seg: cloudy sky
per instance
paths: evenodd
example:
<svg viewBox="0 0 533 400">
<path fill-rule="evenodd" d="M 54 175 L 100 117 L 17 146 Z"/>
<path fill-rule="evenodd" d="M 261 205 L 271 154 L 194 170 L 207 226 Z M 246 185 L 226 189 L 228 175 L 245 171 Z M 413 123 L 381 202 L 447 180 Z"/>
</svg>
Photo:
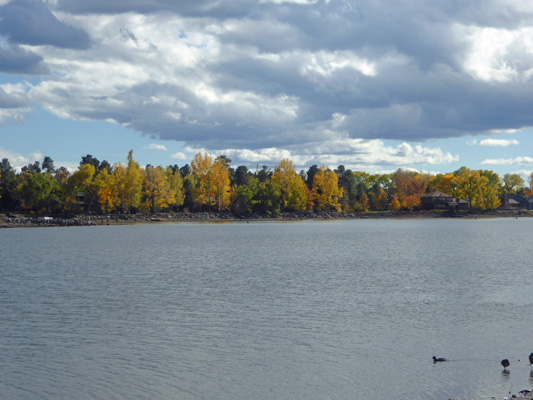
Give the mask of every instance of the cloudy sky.
<svg viewBox="0 0 533 400">
<path fill-rule="evenodd" d="M 131 148 L 138 163 L 158 165 L 185 164 L 199 151 L 227 155 L 235 166 L 273 165 L 288 157 L 302 170 L 315 163 L 380 173 L 406 167 L 429 172 L 450 172 L 465 164 L 469 168 L 529 174 L 533 168 L 533 2 L 529 0 L 199 0 L 0 0 L 0 158 L 7 157 L 17 168 L 48 155 L 60 166 L 75 167 L 86 153 L 111 162 L 123 162 Z"/>
</svg>

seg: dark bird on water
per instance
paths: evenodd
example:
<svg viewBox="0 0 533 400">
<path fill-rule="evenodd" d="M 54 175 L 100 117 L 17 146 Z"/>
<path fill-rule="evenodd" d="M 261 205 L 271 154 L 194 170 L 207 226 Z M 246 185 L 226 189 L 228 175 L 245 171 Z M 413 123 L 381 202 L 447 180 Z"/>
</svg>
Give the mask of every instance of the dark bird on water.
<svg viewBox="0 0 533 400">
<path fill-rule="evenodd" d="M 440 362 L 442 362 L 449 361 L 445 358 L 438 358 L 434 356 L 433 357 L 433 362 L 435 363 Z"/>
<path fill-rule="evenodd" d="M 502 367 L 503 365 L 504 370 L 511 365 L 510 364 L 510 363 L 508 359 L 503 359 L 501 362 Z"/>
<path fill-rule="evenodd" d="M 531 365 L 533 366 L 533 354 L 532 352 L 529 356 L 529 360 Z"/>
</svg>

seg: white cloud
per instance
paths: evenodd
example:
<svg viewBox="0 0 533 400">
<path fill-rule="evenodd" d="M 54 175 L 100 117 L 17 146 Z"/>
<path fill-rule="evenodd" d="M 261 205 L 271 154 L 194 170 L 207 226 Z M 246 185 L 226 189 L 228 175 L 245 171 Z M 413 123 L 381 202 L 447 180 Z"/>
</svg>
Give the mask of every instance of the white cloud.
<svg viewBox="0 0 533 400">
<path fill-rule="evenodd" d="M 183 160 L 187 160 L 188 157 L 182 152 L 178 152 L 171 155 L 171 159 Z"/>
<path fill-rule="evenodd" d="M 464 67 L 472 76 L 482 81 L 503 83 L 515 80 L 526 80 L 530 78 L 533 71 L 531 63 L 533 52 L 533 27 L 523 27 L 511 29 L 490 27 L 469 27 L 467 36 L 471 46 L 471 51 L 465 60 Z"/>
<path fill-rule="evenodd" d="M 152 143 L 149 145 L 144 147 L 144 149 L 153 150 L 161 150 L 166 151 L 167 149 L 164 145 L 160 145 Z"/>
<path fill-rule="evenodd" d="M 518 140 L 514 139 L 484 139 L 478 142 L 480 146 L 501 147 L 506 147 L 510 145 L 517 145 L 519 144 Z"/>
<path fill-rule="evenodd" d="M 4 149 L 0 147 L 0 160 L 6 158 L 9 160 L 11 166 L 18 171 L 23 167 L 28 165 L 29 163 L 33 163 L 36 161 L 41 161 L 44 155 L 40 152 L 29 153 L 29 154 L 14 153 L 9 150 Z"/>
<path fill-rule="evenodd" d="M 412 146 L 406 142 L 395 147 L 387 146 L 380 140 L 345 139 L 330 140 L 325 143 L 311 143 L 300 146 L 293 146 L 288 149 L 268 148 L 256 150 L 244 149 L 226 149 L 214 150 L 214 154 L 224 154 L 233 160 L 233 164 L 243 164 L 251 166 L 256 164 L 272 166 L 285 158 L 290 158 L 297 166 L 304 166 L 313 164 L 334 166 L 343 165 L 347 168 L 367 170 L 371 169 L 376 170 L 385 165 L 404 166 L 427 164 L 431 165 L 446 164 L 458 161 L 459 156 L 444 152 L 439 148 L 428 148 L 420 145 Z"/>
<path fill-rule="evenodd" d="M 23 122 L 25 115 L 31 111 L 30 108 L 7 109 L 0 109 L 0 126 L 10 122 L 14 122 L 19 123 Z"/>
<path fill-rule="evenodd" d="M 525 180 L 527 184 L 528 183 L 532 173 L 533 173 L 533 170 L 523 169 L 519 169 L 521 170 L 516 170 L 511 173 L 516 174 L 523 176 Z"/>
<path fill-rule="evenodd" d="M 329 52 L 321 51 L 319 52 L 305 54 L 305 62 L 302 68 L 302 72 L 304 75 L 313 74 L 317 74 L 321 77 L 329 77 L 337 71 L 343 69 L 352 69 L 361 73 L 366 76 L 375 76 L 377 73 L 375 63 L 366 59 L 359 57 L 354 52 L 348 51 Z"/>
<path fill-rule="evenodd" d="M 28 97 L 26 93 L 29 87 L 28 83 L 10 84 L 9 83 L 0 85 L 0 126 L 9 122 L 22 122 L 24 118 L 31 110 Z"/>
<path fill-rule="evenodd" d="M 59 161 L 57 162 L 54 161 L 56 168 L 60 166 L 66 168 L 70 173 L 74 173 L 80 167 L 79 163 L 74 163 L 66 161 L 64 162 Z"/>
<path fill-rule="evenodd" d="M 482 162 L 483 165 L 533 165 L 533 157 L 524 156 L 518 156 L 518 157 L 506 159 L 487 159 L 483 161 Z"/>
</svg>

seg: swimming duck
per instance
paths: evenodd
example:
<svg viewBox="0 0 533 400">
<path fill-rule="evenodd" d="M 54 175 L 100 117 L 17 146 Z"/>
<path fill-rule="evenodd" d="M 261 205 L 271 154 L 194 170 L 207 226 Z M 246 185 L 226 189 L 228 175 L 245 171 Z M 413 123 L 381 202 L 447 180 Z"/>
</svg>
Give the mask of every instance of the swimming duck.
<svg viewBox="0 0 533 400">
<path fill-rule="evenodd" d="M 506 368 L 510 366 L 510 363 L 508 359 L 503 359 L 501 362 L 502 367 L 503 365 L 504 370 L 506 370 Z"/>
</svg>

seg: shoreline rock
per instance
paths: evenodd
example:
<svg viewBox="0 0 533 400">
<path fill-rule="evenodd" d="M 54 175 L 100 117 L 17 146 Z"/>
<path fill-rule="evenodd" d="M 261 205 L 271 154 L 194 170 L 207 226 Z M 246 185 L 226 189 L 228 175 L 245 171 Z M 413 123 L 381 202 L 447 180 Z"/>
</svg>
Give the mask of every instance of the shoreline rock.
<svg viewBox="0 0 533 400">
<path fill-rule="evenodd" d="M 532 217 L 533 213 L 515 210 L 500 210 L 488 212 L 478 212 L 452 213 L 433 211 L 393 211 L 371 212 L 284 212 L 278 215 L 259 214 L 255 213 L 244 215 L 239 215 L 229 212 L 160 213 L 148 215 L 142 214 L 96 214 L 62 215 L 45 214 L 41 215 L 31 214 L 0 214 L 0 228 L 29 227 L 81 226 L 118 225 L 141 223 L 193 222 L 266 221 L 326 220 L 359 219 L 396 219 L 437 218 L 464 218 L 468 219 L 487 218 Z"/>
</svg>

